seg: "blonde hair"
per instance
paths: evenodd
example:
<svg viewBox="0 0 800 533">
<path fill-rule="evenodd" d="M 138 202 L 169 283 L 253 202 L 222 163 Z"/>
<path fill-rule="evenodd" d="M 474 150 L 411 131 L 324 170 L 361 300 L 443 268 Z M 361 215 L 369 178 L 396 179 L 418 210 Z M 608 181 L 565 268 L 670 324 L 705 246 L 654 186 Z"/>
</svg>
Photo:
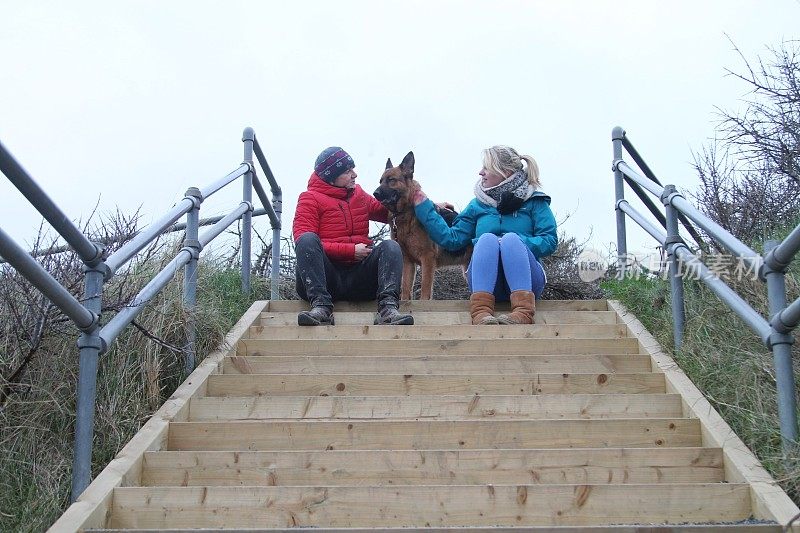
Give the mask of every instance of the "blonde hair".
<svg viewBox="0 0 800 533">
<path fill-rule="evenodd" d="M 540 188 L 539 170 L 538 165 L 532 156 L 525 155 L 521 155 L 514 149 L 508 146 L 501 145 L 497 145 L 490 148 L 483 150 L 483 168 L 505 176 L 510 173 L 514 173 L 524 169 L 522 162 L 525 161 L 527 167 L 526 171 L 529 183 L 536 189 Z"/>
</svg>

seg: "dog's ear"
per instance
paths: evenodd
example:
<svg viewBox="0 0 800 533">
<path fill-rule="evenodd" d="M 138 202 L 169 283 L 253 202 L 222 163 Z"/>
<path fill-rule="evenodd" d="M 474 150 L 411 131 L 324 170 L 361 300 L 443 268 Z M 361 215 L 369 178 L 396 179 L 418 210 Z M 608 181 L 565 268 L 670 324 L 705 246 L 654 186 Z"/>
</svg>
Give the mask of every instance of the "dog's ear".
<svg viewBox="0 0 800 533">
<path fill-rule="evenodd" d="M 413 151 L 410 151 L 404 158 L 400 164 L 400 168 L 404 176 L 412 176 L 414 172 L 414 167 L 415 161 Z"/>
<path fill-rule="evenodd" d="M 393 167 L 393 165 L 390 158 L 387 158 L 387 160 L 385 170 L 387 170 Z"/>
</svg>

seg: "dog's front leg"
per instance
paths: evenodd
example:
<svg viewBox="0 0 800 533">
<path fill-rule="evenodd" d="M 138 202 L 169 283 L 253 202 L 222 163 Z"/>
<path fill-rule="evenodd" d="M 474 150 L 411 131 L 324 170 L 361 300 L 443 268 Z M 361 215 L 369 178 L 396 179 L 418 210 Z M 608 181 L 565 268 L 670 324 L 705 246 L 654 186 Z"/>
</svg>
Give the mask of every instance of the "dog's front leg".
<svg viewBox="0 0 800 533">
<path fill-rule="evenodd" d="M 403 268 L 401 286 L 401 300 L 411 300 L 411 292 L 415 278 L 416 272 L 416 265 L 407 259 L 404 254 L 403 263 Z"/>
<path fill-rule="evenodd" d="M 420 300 L 432 300 L 432 288 L 435 270 L 435 261 L 428 259 L 430 260 L 423 260 L 421 264 L 421 289 Z"/>
</svg>

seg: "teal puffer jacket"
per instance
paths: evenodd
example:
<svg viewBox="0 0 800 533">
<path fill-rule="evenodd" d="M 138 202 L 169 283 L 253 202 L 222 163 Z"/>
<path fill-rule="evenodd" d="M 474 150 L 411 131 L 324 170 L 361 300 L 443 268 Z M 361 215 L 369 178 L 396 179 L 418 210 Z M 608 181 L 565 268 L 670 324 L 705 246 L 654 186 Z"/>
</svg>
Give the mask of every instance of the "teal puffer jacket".
<svg viewBox="0 0 800 533">
<path fill-rule="evenodd" d="M 454 221 L 452 227 L 448 227 L 443 218 L 436 212 L 433 202 L 427 199 L 415 208 L 416 215 L 432 239 L 447 250 L 456 251 L 470 243 L 474 244 L 481 235 L 489 233 L 499 236 L 509 233 L 516 233 L 534 254 L 538 260 L 555 252 L 558 242 L 556 221 L 550 208 L 550 197 L 537 190 L 532 197 L 523 203 L 519 209 L 511 214 L 501 215 L 496 208 L 473 199 Z"/>
</svg>

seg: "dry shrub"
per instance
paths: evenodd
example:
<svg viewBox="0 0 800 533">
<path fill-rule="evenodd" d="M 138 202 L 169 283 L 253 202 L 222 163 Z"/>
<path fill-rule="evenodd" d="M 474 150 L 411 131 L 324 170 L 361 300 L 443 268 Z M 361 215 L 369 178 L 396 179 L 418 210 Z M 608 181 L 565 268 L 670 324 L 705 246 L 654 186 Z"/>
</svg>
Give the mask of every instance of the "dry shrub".
<svg viewBox="0 0 800 533">
<path fill-rule="evenodd" d="M 719 110 L 715 140 L 693 157 L 701 184 L 694 195 L 700 209 L 742 241 L 756 244 L 772 237 L 790 222 L 796 222 L 800 213 L 800 41 L 788 41 L 769 49 L 768 59 L 751 62 L 737 49 L 744 66 L 742 72 L 728 71 L 731 76 L 742 82 L 748 91 L 741 111 Z"/>
<path fill-rule="evenodd" d="M 7 264 L 0 266 L 0 508 L 0 531 L 40 531 L 47 528 L 69 504 L 78 364 L 77 329 Z M 150 416 L 172 393 L 184 377 L 186 312 L 182 308 L 182 280 L 180 275 L 146 306 L 133 325 L 127 328 L 99 362 L 92 472 L 96 476 Z M 215 347 L 256 296 L 269 294 L 265 281 L 254 276 L 254 294 L 242 295 L 240 273 L 226 268 L 227 258 L 217 260 L 202 258 L 198 274 L 198 305 L 195 318 L 198 325 L 197 362 Z M 171 260 L 180 247 L 181 234 L 157 241 L 105 286 L 103 300 L 104 322 L 127 304 L 149 280 Z M 82 293 L 82 263 L 70 252 L 44 255 L 39 259 L 45 268 L 78 298 Z M 86 231 L 92 239 L 105 241 L 114 250 L 135 234 L 137 217 L 125 217 L 117 212 Z M 56 240 L 41 232 L 35 249 L 54 248 Z"/>
</svg>

